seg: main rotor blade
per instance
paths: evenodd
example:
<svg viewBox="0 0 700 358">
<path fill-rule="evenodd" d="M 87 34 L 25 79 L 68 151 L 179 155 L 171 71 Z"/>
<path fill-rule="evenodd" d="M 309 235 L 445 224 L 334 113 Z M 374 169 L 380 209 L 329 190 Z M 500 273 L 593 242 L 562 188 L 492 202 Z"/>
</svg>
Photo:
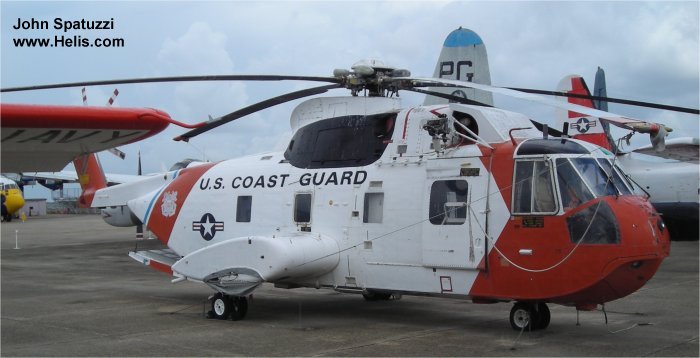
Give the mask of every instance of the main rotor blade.
<svg viewBox="0 0 700 358">
<path fill-rule="evenodd" d="M 492 89 L 501 89 L 510 90 L 532 94 L 540 94 L 550 96 L 556 96 L 587 99 L 605 101 L 633 106 L 652 108 L 692 114 L 700 114 L 700 110 L 691 108 L 667 105 L 649 102 L 638 101 L 616 98 L 581 94 L 553 91 L 522 88 L 486 86 L 491 89 L 479 88 L 482 90 L 495 93 L 499 93 L 520 98 L 527 99 L 526 97 L 518 96 L 514 96 L 513 93 L 497 92 Z M 457 86 L 456 84 L 444 83 L 443 79 L 431 79 L 442 82 L 431 83 L 426 79 L 413 79 L 418 81 L 413 83 L 413 87 L 457 87 L 476 88 L 478 87 L 467 85 Z M 400 78 L 397 80 L 406 80 Z M 407 88 L 401 88 L 407 90 Z"/>
<path fill-rule="evenodd" d="M 341 83 L 341 79 L 333 77 L 300 76 L 278 75 L 203 75 L 201 76 L 181 76 L 161 77 L 122 79 L 65 83 L 51 84 L 20 87 L 15 87 L 0 89 L 0 92 L 13 92 L 37 90 L 104 85 L 127 84 L 150 83 L 177 82 L 218 81 L 277 81 L 290 80 L 337 83 Z"/>
<path fill-rule="evenodd" d="M 505 87 L 514 90 L 528 93 L 539 94 L 554 96 L 562 96 L 567 97 L 580 98 L 617 103 L 634 106 L 653 108 L 679 112 L 693 114 L 700 114 L 700 110 L 691 108 L 667 105 L 649 102 L 638 101 L 615 98 L 597 96 L 580 94 L 563 92 L 521 88 Z"/>
<path fill-rule="evenodd" d="M 430 95 L 450 100 L 451 101 L 465 104 L 481 106 L 489 107 L 493 107 L 493 106 L 480 102 L 466 98 L 458 96 L 443 93 L 439 92 L 426 90 L 415 88 L 406 88 L 403 90 L 410 91 Z"/>
<path fill-rule="evenodd" d="M 331 89 L 344 87 L 339 84 L 332 84 L 288 93 L 262 101 L 238 110 L 223 116 L 213 121 L 207 123 L 202 126 L 187 132 L 173 139 L 177 141 L 187 141 L 191 138 L 207 131 L 237 119 L 256 112 L 270 107 L 297 99 L 313 95 L 324 93 Z"/>
<path fill-rule="evenodd" d="M 646 121 L 599 110 L 566 102 L 558 101 L 552 99 L 537 95 L 514 90 L 509 88 L 497 87 L 470 82 L 430 78 L 397 78 L 396 81 L 405 81 L 418 82 L 417 85 L 421 86 L 425 86 L 431 83 L 437 83 L 457 87 L 472 88 L 505 95 L 512 97 L 535 102 L 558 108 L 564 109 L 575 112 L 585 114 L 605 120 L 612 124 L 623 128 L 645 132 L 649 129 L 643 126 L 651 128 L 657 124 Z M 399 83 L 404 88 L 408 85 L 404 82 Z"/>
</svg>

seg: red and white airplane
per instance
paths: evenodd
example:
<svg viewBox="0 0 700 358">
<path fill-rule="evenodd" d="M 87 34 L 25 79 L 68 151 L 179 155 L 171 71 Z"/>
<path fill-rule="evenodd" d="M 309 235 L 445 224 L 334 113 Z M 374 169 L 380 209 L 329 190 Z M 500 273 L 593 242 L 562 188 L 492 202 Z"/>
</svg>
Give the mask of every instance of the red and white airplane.
<svg viewBox="0 0 700 358">
<path fill-rule="evenodd" d="M 280 288 L 313 287 L 360 293 L 368 300 L 387 299 L 394 294 L 414 294 L 469 299 L 476 303 L 515 301 L 509 320 L 514 329 L 543 329 L 550 323 L 549 302 L 588 310 L 636 291 L 652 277 L 670 250 L 669 236 L 663 222 L 646 197 L 635 193 L 612 153 L 586 141 L 543 136 L 524 115 L 492 107 L 459 103 L 403 108 L 395 94 L 402 90 L 427 92 L 420 88 L 442 86 L 469 88 L 512 95 L 598 117 L 627 129 L 649 123 L 513 90 L 439 78 L 411 78 L 409 71 L 392 68 L 376 60 L 356 63 L 351 70 L 336 70 L 333 77 L 237 76 L 249 80 L 294 79 L 331 82 L 326 85 L 279 96 L 223 116 L 176 138 L 183 140 L 272 105 L 341 88 L 350 89 L 352 96 L 312 98 L 298 105 L 289 118 L 292 135 L 284 151 L 264 153 L 172 171 L 135 182 L 97 190 L 92 205 L 98 207 L 124 206 L 166 246 L 160 250 L 130 252 L 132 258 L 175 277 L 173 282 L 188 280 L 204 283 L 217 292 L 212 298 L 211 316 L 239 320 L 247 313 L 247 296 L 266 281 Z M 473 46 L 474 37 L 447 38 L 451 46 Z M 465 98 L 426 91 L 460 102 Z"/>
</svg>

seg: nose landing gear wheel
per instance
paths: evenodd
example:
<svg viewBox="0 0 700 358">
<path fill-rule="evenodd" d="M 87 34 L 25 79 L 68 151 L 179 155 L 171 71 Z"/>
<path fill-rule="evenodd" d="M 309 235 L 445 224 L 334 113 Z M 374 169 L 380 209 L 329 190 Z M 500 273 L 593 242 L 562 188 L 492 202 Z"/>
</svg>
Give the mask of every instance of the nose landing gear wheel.
<svg viewBox="0 0 700 358">
<path fill-rule="evenodd" d="M 533 303 L 517 302 L 510 311 L 510 323 L 512 328 L 517 331 L 526 330 L 535 330 L 544 329 L 549 325 L 551 317 L 548 306 L 544 303 Z"/>
</svg>

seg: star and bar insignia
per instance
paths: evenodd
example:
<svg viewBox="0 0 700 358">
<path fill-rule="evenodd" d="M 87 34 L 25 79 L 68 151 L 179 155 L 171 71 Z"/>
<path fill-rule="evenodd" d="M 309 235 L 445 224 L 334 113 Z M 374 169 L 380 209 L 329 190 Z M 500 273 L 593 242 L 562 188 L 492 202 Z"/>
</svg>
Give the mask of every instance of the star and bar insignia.
<svg viewBox="0 0 700 358">
<path fill-rule="evenodd" d="M 217 231 L 224 231 L 224 221 L 216 221 L 215 217 L 210 213 L 206 213 L 201 217 L 200 221 L 194 221 L 192 224 L 192 231 L 198 231 L 204 240 L 208 241 L 213 239 Z"/>
</svg>

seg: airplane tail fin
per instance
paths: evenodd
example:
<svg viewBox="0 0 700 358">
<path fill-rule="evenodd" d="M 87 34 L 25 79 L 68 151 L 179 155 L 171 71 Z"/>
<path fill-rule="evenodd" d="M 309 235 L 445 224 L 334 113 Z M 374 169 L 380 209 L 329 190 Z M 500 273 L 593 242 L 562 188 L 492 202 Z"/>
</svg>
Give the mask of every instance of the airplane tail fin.
<svg viewBox="0 0 700 358">
<path fill-rule="evenodd" d="M 78 200 L 79 207 L 90 207 L 92 203 L 95 194 L 97 190 L 107 187 L 107 182 L 103 170 L 95 153 L 91 153 L 78 157 L 73 161 L 78 177 L 80 185 L 82 189 L 82 193 Z"/>
<path fill-rule="evenodd" d="M 608 125 L 597 118 L 570 111 L 561 110 L 557 112 L 557 122 L 559 127 L 562 128 L 564 123 L 568 123 L 569 127 L 568 134 L 573 138 L 586 141 L 602 147 L 612 152 L 615 144 L 611 139 Z M 591 95 L 584 79 L 578 75 L 570 75 L 563 78 L 559 83 L 556 91 L 589 96 Z M 593 100 L 586 98 L 579 98 L 569 97 L 564 99 L 571 103 L 591 108 L 597 108 Z M 596 81 L 596 90 L 605 93 L 605 83 L 603 78 L 602 82 Z M 607 108 L 607 102 L 604 102 L 605 107 Z M 598 88 L 601 84 L 602 88 Z"/>
<path fill-rule="evenodd" d="M 605 75 L 603 68 L 598 67 L 595 77 L 594 88 L 594 96 L 603 97 L 607 97 Z M 596 109 L 603 111 L 608 111 L 608 101 L 596 100 L 595 99 L 594 104 Z"/>
<path fill-rule="evenodd" d="M 449 34 L 445 40 L 432 77 L 455 80 L 459 80 L 489 85 L 491 81 L 486 48 L 481 38 L 473 31 L 460 27 Z M 428 88 L 431 91 L 454 95 L 470 99 L 493 107 L 493 96 L 490 92 L 486 92 L 474 89 L 442 87 Z M 423 105 L 447 104 L 449 100 L 433 96 L 427 95 Z"/>
</svg>

